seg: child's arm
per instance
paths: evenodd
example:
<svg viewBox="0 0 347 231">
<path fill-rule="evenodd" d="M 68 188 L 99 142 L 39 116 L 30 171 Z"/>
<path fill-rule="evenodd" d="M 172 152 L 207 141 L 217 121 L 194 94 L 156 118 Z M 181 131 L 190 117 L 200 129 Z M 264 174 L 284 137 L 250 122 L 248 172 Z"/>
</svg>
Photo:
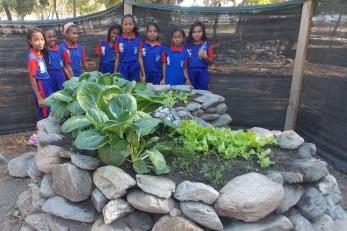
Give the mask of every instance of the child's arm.
<svg viewBox="0 0 347 231">
<path fill-rule="evenodd" d="M 99 41 L 96 51 L 97 58 L 96 61 L 96 70 L 98 71 L 99 69 L 100 61 L 102 54 L 102 46 L 100 41 Z"/>
<path fill-rule="evenodd" d="M 34 92 L 36 96 L 39 107 L 43 107 L 44 105 L 44 100 L 40 94 L 37 84 L 35 77 L 30 77 L 30 81 Z"/>
<path fill-rule="evenodd" d="M 115 62 L 114 72 L 117 72 L 118 71 L 119 61 L 119 53 L 116 53 Z"/>
<path fill-rule="evenodd" d="M 84 48 L 82 48 L 82 66 L 84 70 L 88 72 L 90 69 L 89 70 L 89 65 L 87 63 L 87 56 Z"/>
<path fill-rule="evenodd" d="M 141 76 L 140 74 L 141 78 L 141 81 L 145 83 L 146 81 L 146 76 L 144 68 L 143 57 L 142 59 L 142 54 L 140 51 L 138 54 L 138 61 L 140 66 Z"/>
<path fill-rule="evenodd" d="M 99 55 L 96 60 L 96 69 L 98 72 L 99 69 L 100 59 Z"/>
<path fill-rule="evenodd" d="M 163 75 L 162 79 L 160 83 L 161 85 L 165 85 L 166 79 L 166 62 L 163 62 L 162 67 Z"/>
<path fill-rule="evenodd" d="M 64 66 L 64 73 L 66 77 L 68 80 L 72 78 L 73 76 L 73 72 L 70 64 L 68 64 Z"/>
<path fill-rule="evenodd" d="M 186 85 L 191 85 L 191 84 L 188 74 L 188 58 L 186 58 L 184 65 L 184 74 L 186 81 Z"/>
</svg>

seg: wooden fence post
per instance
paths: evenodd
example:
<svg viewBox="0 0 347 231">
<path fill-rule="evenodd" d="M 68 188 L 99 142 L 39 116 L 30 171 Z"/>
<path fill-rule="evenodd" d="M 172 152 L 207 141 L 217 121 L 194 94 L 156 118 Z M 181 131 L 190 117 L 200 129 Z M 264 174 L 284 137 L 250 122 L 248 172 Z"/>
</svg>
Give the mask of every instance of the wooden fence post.
<svg viewBox="0 0 347 231">
<path fill-rule="evenodd" d="M 124 10 L 124 15 L 131 14 L 133 13 L 132 6 L 133 5 L 131 5 L 126 1 L 125 0 L 123 4 Z"/>
<path fill-rule="evenodd" d="M 306 60 L 307 54 L 307 50 L 309 41 L 309 37 L 311 29 L 311 24 L 313 12 L 313 0 L 306 0 L 304 3 L 302 13 L 298 40 L 293 73 L 290 94 L 285 123 L 284 130 L 295 130 L 298 111 L 299 110 L 301 94 L 304 72 L 304 68 Z"/>
</svg>

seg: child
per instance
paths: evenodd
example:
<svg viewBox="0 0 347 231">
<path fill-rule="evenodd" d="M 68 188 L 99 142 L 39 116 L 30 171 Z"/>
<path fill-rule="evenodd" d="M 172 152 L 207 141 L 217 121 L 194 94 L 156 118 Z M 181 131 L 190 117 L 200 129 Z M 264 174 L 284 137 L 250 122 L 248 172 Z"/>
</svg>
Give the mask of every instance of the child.
<svg viewBox="0 0 347 231">
<path fill-rule="evenodd" d="M 51 86 L 49 72 L 48 74 L 46 63 L 43 56 L 43 52 L 45 45 L 45 40 L 43 31 L 41 29 L 34 27 L 28 31 L 27 38 L 27 42 L 30 48 L 28 56 L 28 69 L 30 81 L 33 89 L 33 94 L 36 106 L 38 110 L 40 120 L 48 117 L 49 113 L 49 108 L 44 105 L 44 99 L 53 93 Z M 29 140 L 29 144 L 35 145 L 37 142 L 37 135 L 34 133 Z"/>
<path fill-rule="evenodd" d="M 211 65 L 213 61 L 213 50 L 209 43 L 207 42 L 207 38 L 204 23 L 196 22 L 190 26 L 189 35 L 188 41 L 186 45 L 186 50 L 187 48 L 189 54 L 188 65 L 188 73 L 190 80 L 192 84 L 195 89 L 205 90 L 209 90 L 208 83 L 208 65 Z"/>
<path fill-rule="evenodd" d="M 176 29 L 171 33 L 171 48 L 166 48 L 163 54 L 163 78 L 160 84 L 179 85 L 190 84 L 188 76 L 187 69 L 188 53 L 186 49 L 184 49 L 184 45 L 185 31 Z"/>
<path fill-rule="evenodd" d="M 53 29 L 47 29 L 44 33 L 46 41 L 46 46 L 48 51 L 46 63 L 48 63 L 48 72 L 50 76 L 52 90 L 55 92 L 63 89 L 63 84 L 66 79 L 72 79 L 72 74 L 71 76 L 72 70 L 70 64 L 71 62 L 70 57 L 66 49 L 62 48 L 57 45 L 57 35 Z"/>
<path fill-rule="evenodd" d="M 159 27 L 158 25 L 154 23 L 150 23 L 147 27 L 146 31 L 147 35 L 147 39 L 143 45 L 142 52 L 142 54 L 144 65 L 146 76 L 146 82 L 158 85 L 160 82 L 162 78 L 163 73 L 162 72 L 162 64 L 161 59 L 164 48 L 158 40 L 159 40 L 159 36 L 158 35 L 159 31 Z"/>
<path fill-rule="evenodd" d="M 106 73 L 113 73 L 115 68 L 114 69 L 115 61 L 115 49 L 114 45 L 118 36 L 121 34 L 122 30 L 120 25 L 118 24 L 114 24 L 108 29 L 107 38 L 101 38 L 96 51 L 97 56 L 99 57 L 97 61 L 97 69 L 99 72 Z"/>
<path fill-rule="evenodd" d="M 78 29 L 76 25 L 74 23 L 70 22 L 64 25 L 63 29 L 63 33 L 66 37 L 66 41 L 61 44 L 60 45 L 62 49 L 67 49 L 68 52 L 70 56 L 71 62 L 71 67 L 73 72 L 72 75 L 78 78 L 81 74 L 81 67 L 82 65 L 86 72 L 87 70 L 88 72 L 89 68 L 86 62 L 87 62 L 87 58 L 85 50 L 78 42 L 79 37 L 78 33 Z"/>
<path fill-rule="evenodd" d="M 141 80 L 145 83 L 146 76 L 144 70 L 142 55 L 141 56 L 142 44 L 141 40 L 138 36 L 139 32 L 133 15 L 129 14 L 122 17 L 122 35 L 118 37 L 115 46 L 116 57 L 115 62 L 115 72 L 119 71 L 124 79 L 131 81 L 133 80 L 138 81 L 140 80 L 140 70 L 141 72 Z"/>
</svg>

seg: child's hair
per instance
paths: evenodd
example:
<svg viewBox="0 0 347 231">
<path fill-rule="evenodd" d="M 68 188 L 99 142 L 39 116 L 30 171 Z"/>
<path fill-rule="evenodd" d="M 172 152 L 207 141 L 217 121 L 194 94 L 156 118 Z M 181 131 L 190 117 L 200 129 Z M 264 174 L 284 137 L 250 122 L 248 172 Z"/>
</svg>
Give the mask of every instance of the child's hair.
<svg viewBox="0 0 347 231">
<path fill-rule="evenodd" d="M 37 33 L 41 33 L 44 39 L 45 39 L 44 33 L 41 29 L 37 27 L 32 27 L 34 28 L 29 29 L 27 35 L 27 43 L 30 48 L 32 48 L 32 46 L 29 41 L 31 40 L 32 36 L 32 34 Z"/>
<path fill-rule="evenodd" d="M 130 18 L 132 19 L 134 24 L 135 24 L 133 31 L 135 35 L 139 35 L 139 30 L 136 23 L 135 17 L 131 14 L 127 14 L 123 16 L 121 20 L 121 24 L 123 25 L 123 22 L 125 18 Z"/>
<path fill-rule="evenodd" d="M 154 27 L 157 31 L 159 34 L 160 32 L 160 30 L 158 24 L 154 23 L 149 23 L 146 28 L 146 31 L 147 33 L 150 27 Z M 157 42 L 159 39 L 159 35 L 156 39 Z"/>
<path fill-rule="evenodd" d="M 193 43 L 194 41 L 193 36 L 192 38 L 193 31 L 195 27 L 201 27 L 202 31 L 202 39 L 203 41 L 207 41 L 207 38 L 205 26 L 203 23 L 199 22 L 194 22 L 190 27 L 189 31 L 189 35 L 188 39 L 189 43 Z"/>
<path fill-rule="evenodd" d="M 178 29 L 176 28 L 172 30 L 170 37 L 172 38 L 175 32 L 177 32 L 181 33 L 182 37 L 185 38 L 186 36 L 186 35 L 183 29 Z"/>
<path fill-rule="evenodd" d="M 120 34 L 122 34 L 122 26 L 118 24 L 112 24 L 109 28 L 107 34 L 107 41 L 110 41 L 110 38 L 112 30 L 117 29 L 118 29 Z"/>
</svg>

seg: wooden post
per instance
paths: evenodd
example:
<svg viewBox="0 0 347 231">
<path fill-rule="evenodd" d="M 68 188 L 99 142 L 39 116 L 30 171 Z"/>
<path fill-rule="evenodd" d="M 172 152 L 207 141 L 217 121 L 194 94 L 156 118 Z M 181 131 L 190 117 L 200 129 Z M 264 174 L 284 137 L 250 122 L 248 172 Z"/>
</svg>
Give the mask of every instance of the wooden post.
<svg viewBox="0 0 347 231">
<path fill-rule="evenodd" d="M 124 15 L 131 14 L 133 13 L 132 6 L 133 5 L 128 4 L 127 0 L 126 2 L 125 0 L 123 4 L 124 10 Z"/>
<path fill-rule="evenodd" d="M 302 13 L 298 40 L 295 61 L 292 79 L 289 101 L 289 105 L 288 105 L 284 130 L 295 130 L 298 110 L 299 110 L 301 94 L 303 78 L 304 74 L 304 68 L 306 60 L 307 54 L 307 50 L 309 41 L 309 37 L 311 29 L 311 24 L 313 12 L 313 0 L 306 0 L 304 3 Z"/>
</svg>

